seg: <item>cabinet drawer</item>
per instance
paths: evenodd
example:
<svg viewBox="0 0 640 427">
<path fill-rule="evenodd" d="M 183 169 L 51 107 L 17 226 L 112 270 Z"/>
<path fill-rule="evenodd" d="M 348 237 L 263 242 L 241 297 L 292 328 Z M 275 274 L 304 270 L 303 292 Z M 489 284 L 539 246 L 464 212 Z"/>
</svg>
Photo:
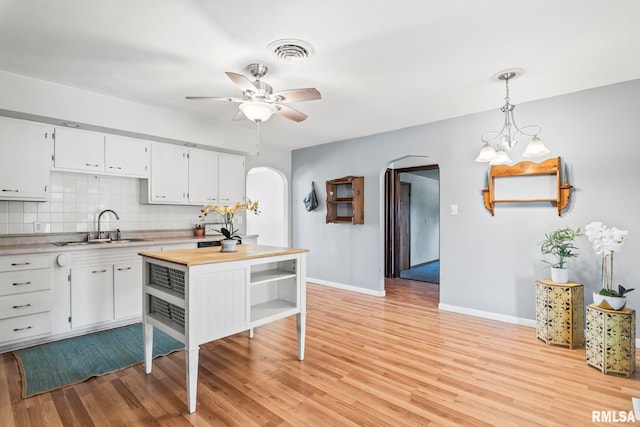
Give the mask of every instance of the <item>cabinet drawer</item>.
<svg viewBox="0 0 640 427">
<path fill-rule="evenodd" d="M 51 333 L 51 320 L 50 313 L 48 312 L 27 316 L 22 316 L 8 319 L 0 320 L 0 342 L 9 341 L 13 341 Z"/>
<path fill-rule="evenodd" d="M 30 270 L 11 272 L 4 272 L 0 273 L 0 296 L 50 289 L 50 269 L 39 269 L 37 270 Z"/>
<path fill-rule="evenodd" d="M 12 256 L 0 257 L 0 272 L 11 271 L 17 271 L 33 269 L 48 268 L 50 267 L 49 255 L 25 255 L 23 256 Z"/>
<path fill-rule="evenodd" d="M 0 297 L 0 319 L 10 318 L 20 316 L 24 316 L 36 313 L 46 312 L 50 310 L 51 304 L 51 296 L 50 291 L 46 290 L 47 291 L 42 291 L 19 294 Z"/>
</svg>

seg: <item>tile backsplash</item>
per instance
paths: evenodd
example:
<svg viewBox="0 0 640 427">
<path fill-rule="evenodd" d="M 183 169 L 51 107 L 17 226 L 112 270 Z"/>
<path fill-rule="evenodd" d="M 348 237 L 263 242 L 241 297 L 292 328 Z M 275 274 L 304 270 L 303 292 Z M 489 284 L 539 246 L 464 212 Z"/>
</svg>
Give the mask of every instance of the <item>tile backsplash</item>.
<svg viewBox="0 0 640 427">
<path fill-rule="evenodd" d="M 97 215 L 104 209 L 111 209 L 118 213 L 120 220 L 116 220 L 110 212 L 102 216 L 103 230 L 167 230 L 190 229 L 198 220 L 200 206 L 177 206 L 140 204 L 140 179 L 108 176 L 101 176 L 51 171 L 50 200 L 46 202 L 26 202 L 0 201 L 0 235 L 32 234 L 37 231 L 55 233 L 97 231 Z"/>
</svg>

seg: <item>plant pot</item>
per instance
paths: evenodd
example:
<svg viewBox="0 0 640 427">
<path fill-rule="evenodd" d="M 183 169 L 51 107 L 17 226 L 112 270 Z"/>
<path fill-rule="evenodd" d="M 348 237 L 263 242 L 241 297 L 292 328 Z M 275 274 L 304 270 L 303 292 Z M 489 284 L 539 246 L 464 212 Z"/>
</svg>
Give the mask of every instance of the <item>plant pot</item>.
<svg viewBox="0 0 640 427">
<path fill-rule="evenodd" d="M 204 229 L 194 229 L 194 234 L 196 237 L 200 237 L 204 236 Z"/>
<path fill-rule="evenodd" d="M 610 310 L 620 310 L 624 308 L 626 304 L 626 297 L 622 297 L 608 296 L 601 295 L 594 291 L 593 296 L 593 304 L 599 307 Z"/>
<path fill-rule="evenodd" d="M 237 248 L 236 247 L 237 243 L 237 239 L 225 239 L 221 241 L 221 252 L 236 252 Z"/>
<path fill-rule="evenodd" d="M 564 268 L 558 268 L 552 267 L 551 270 L 551 279 L 554 283 L 563 284 L 568 282 L 568 269 Z"/>
</svg>

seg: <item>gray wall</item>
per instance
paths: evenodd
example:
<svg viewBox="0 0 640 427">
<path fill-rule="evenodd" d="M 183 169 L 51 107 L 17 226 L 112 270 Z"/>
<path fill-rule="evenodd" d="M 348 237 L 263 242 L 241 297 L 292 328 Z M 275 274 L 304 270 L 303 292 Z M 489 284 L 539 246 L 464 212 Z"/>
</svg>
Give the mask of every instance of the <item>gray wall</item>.
<svg viewBox="0 0 640 427">
<path fill-rule="evenodd" d="M 483 206 L 481 191 L 485 184 L 487 165 L 473 162 L 481 145 L 480 134 L 497 129 L 503 124 L 496 99 L 496 110 L 381 134 L 297 150 L 292 153 L 292 242 L 294 246 L 309 248 L 308 277 L 360 288 L 365 292 L 383 294 L 383 173 L 390 161 L 411 155 L 430 156 L 440 167 L 441 304 L 521 319 L 535 319 L 534 280 L 549 277 L 546 265 L 540 261 L 539 244 L 545 233 L 565 226 L 582 227 L 595 219 L 630 232 L 624 250 L 616 256 L 614 281 L 632 287 L 640 288 L 640 270 L 636 264 L 640 256 L 640 227 L 637 220 L 640 207 L 640 169 L 638 163 L 640 145 L 636 120 L 640 115 L 640 79 L 628 82 L 533 102 L 517 105 L 515 115 L 519 125 L 537 124 L 543 127 L 541 137 L 552 151 L 551 157 L 561 156 L 568 166 L 570 180 L 574 187 L 569 208 L 559 217 L 555 209 L 547 206 L 497 206 L 495 218 Z M 318 183 L 346 175 L 363 175 L 365 179 L 365 225 L 325 224 L 325 206 L 311 213 L 305 211 L 302 202 L 312 180 Z M 600 282 L 598 259 L 585 237 L 578 242 L 582 255 L 570 262 L 571 279 L 584 284 L 587 303 Z M 628 296 L 628 307 L 640 307 L 640 289 Z M 459 206 L 459 214 L 455 217 L 448 212 L 452 203 Z M 525 160 L 519 156 L 525 147 L 516 148 L 515 162 Z M 323 186 L 319 185 L 320 201 L 324 203 L 326 196 Z"/>
</svg>

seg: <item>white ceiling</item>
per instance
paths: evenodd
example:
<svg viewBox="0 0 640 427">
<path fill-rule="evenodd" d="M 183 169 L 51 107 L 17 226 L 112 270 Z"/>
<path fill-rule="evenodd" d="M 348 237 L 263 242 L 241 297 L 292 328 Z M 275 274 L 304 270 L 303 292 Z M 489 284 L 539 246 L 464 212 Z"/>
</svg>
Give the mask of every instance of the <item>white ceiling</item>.
<svg viewBox="0 0 640 427">
<path fill-rule="evenodd" d="M 19 74 L 199 116 L 218 124 L 230 138 L 256 126 L 249 121 L 231 122 L 238 104 L 184 100 L 186 95 L 241 96 L 241 90 L 224 75 L 225 70 L 249 75 L 245 68 L 251 62 L 267 63 L 271 71 L 262 79 L 276 90 L 316 86 L 323 99 L 291 105 L 311 116 L 300 124 L 275 116 L 260 127 L 262 144 L 285 148 L 298 148 L 382 132 L 501 107 L 505 87 L 490 78 L 499 70 L 516 67 L 524 69 L 524 75 L 510 83 L 513 104 L 640 78 L 640 0 L 320 0 L 316 1 L 286 0 L 259 1 L 183 0 L 0 0 L 0 70 Z M 283 63 L 272 58 L 265 46 L 282 37 L 307 40 L 316 50 L 315 56 L 303 63 Z"/>
</svg>

